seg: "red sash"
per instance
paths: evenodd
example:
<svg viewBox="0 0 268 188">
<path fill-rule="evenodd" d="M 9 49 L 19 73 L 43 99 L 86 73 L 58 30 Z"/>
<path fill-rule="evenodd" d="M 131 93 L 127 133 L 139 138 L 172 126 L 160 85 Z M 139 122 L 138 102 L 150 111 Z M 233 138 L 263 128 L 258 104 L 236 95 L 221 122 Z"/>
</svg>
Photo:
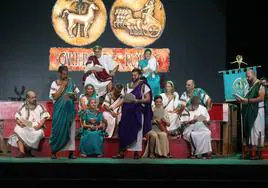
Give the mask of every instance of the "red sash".
<svg viewBox="0 0 268 188">
<path fill-rule="evenodd" d="M 158 125 L 159 129 L 162 131 L 167 133 L 168 132 L 167 129 L 167 125 L 165 121 L 161 119 L 159 124 Z"/>
<path fill-rule="evenodd" d="M 94 73 L 96 78 L 100 81 L 103 82 L 107 81 L 112 80 L 112 76 L 111 75 L 107 73 L 105 69 L 104 69 L 100 72 L 98 72 Z M 86 65 L 87 65 L 93 62 L 94 66 L 97 65 L 98 65 L 102 66 L 98 60 L 98 58 L 94 55 L 95 56 L 90 56 L 87 61 Z M 85 81 L 87 76 L 89 76 L 91 73 L 91 71 L 88 71 L 83 77 L 83 81 Z"/>
</svg>

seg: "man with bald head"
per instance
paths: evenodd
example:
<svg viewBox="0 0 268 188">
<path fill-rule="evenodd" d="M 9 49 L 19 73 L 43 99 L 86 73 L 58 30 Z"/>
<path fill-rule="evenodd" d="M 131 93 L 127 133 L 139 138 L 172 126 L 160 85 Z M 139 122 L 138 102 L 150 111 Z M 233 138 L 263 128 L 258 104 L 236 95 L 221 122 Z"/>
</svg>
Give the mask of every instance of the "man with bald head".
<svg viewBox="0 0 268 188">
<path fill-rule="evenodd" d="M 257 147 L 264 147 L 265 127 L 265 114 L 264 107 L 265 89 L 260 80 L 256 76 L 255 72 L 250 69 L 246 73 L 247 80 L 249 84 L 249 89 L 246 93 L 245 98 L 237 98 L 237 101 L 242 104 L 243 128 L 243 135 L 246 140 L 246 149 L 250 151 L 249 153 L 244 153 L 245 155 L 241 157 L 249 156 L 250 159 L 258 159 L 262 156 L 257 156 L 256 151 Z"/>
<path fill-rule="evenodd" d="M 40 104 L 37 103 L 37 97 L 35 92 L 33 91 L 28 91 L 26 94 L 26 100 L 25 102 L 17 112 L 15 115 L 16 123 L 16 125 L 14 131 L 15 134 L 10 136 L 8 143 L 12 146 L 14 147 L 18 147 L 20 154 L 16 157 L 19 158 L 23 158 L 28 156 L 33 157 L 31 153 L 32 148 L 33 149 L 38 149 L 40 140 L 43 138 L 44 134 L 43 127 L 45 122 L 50 116 L 46 109 Z"/>
<path fill-rule="evenodd" d="M 210 97 L 208 95 L 203 89 L 199 88 L 195 88 L 195 84 L 194 80 L 187 80 L 186 85 L 186 91 L 181 95 L 180 100 L 186 102 L 187 106 L 190 105 L 191 101 L 191 99 L 195 96 L 199 97 L 200 101 L 200 104 L 204 106 L 209 110 L 210 110 L 212 106 L 212 102 Z"/>
</svg>

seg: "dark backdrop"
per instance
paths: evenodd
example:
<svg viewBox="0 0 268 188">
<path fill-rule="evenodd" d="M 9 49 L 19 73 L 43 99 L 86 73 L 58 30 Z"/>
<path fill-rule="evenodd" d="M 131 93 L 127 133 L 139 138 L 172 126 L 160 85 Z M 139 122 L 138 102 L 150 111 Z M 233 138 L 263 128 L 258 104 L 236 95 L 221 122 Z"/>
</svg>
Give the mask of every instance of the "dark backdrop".
<svg viewBox="0 0 268 188">
<path fill-rule="evenodd" d="M 231 65 L 228 62 L 233 61 L 236 55 L 240 54 L 244 56 L 244 60 L 249 66 L 256 65 L 261 65 L 262 67 L 258 69 L 258 77 L 263 77 L 268 75 L 267 52 L 267 41 L 268 37 L 267 20 L 267 6 L 264 1 L 259 0 L 253 1 L 233 0 L 227 0 L 227 10 L 226 12 L 227 22 L 227 69 L 235 67 Z"/>
<path fill-rule="evenodd" d="M 222 76 L 217 71 L 226 69 L 226 26 L 225 1 L 219 0 L 162 0 L 165 8 L 167 19 L 166 27 L 161 38 L 149 47 L 156 48 L 170 48 L 171 54 L 171 61 L 170 72 L 166 74 L 166 78 L 174 81 L 178 92 L 183 92 L 186 79 L 192 79 L 196 80 L 197 86 L 205 89 L 215 102 L 221 102 L 224 100 Z M 20 87 L 25 84 L 26 89 L 32 89 L 37 91 L 41 100 L 47 100 L 50 85 L 53 80 L 57 78 L 56 72 L 48 72 L 49 58 L 49 49 L 52 47 L 72 47 L 59 38 L 54 31 L 51 20 L 51 13 L 55 0 L 50 1 L 46 0 L 25 0 L 23 1 L 2 1 L 0 15 L 1 23 L 1 51 L 0 62 L 1 67 L 0 72 L 1 78 L 0 99 L 5 100 L 16 95 L 13 90 L 15 86 Z M 89 48 L 98 43 L 104 47 L 128 47 L 119 42 L 112 32 L 108 20 L 106 29 L 102 36 L 94 43 L 85 47 Z M 119 73 L 114 81 L 124 83 L 129 80 L 130 75 L 126 73 Z M 81 89 L 82 72 L 70 73 Z M 113 2 L 112 0 L 104 0 L 108 15 Z"/>
</svg>

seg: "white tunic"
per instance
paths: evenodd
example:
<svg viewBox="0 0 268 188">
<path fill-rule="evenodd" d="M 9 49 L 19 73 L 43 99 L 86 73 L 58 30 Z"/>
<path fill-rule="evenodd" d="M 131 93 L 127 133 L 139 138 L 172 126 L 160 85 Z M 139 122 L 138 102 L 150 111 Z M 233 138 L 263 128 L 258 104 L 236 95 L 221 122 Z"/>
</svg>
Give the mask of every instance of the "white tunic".
<svg viewBox="0 0 268 188">
<path fill-rule="evenodd" d="M 163 101 L 163 105 L 165 109 L 168 113 L 168 115 L 170 122 L 170 126 L 168 127 L 167 128 L 168 131 L 172 131 L 177 129 L 180 125 L 180 120 L 179 122 L 178 114 L 174 112 L 173 111 L 177 108 L 182 105 L 181 101 L 179 99 L 179 94 L 176 92 L 174 92 L 174 96 L 170 101 L 168 98 L 166 94 L 166 93 L 159 94 L 162 96 Z"/>
<path fill-rule="evenodd" d="M 185 101 L 187 103 L 189 103 L 191 99 L 187 94 L 186 90 L 185 93 L 184 91 L 180 97 L 180 100 Z M 201 94 L 200 99 L 200 100 L 203 99 L 202 101 L 205 105 L 210 97 L 204 92 L 200 92 L 200 96 Z M 199 88 L 194 88 L 197 89 L 201 89 Z M 203 89 L 202 91 L 204 91 Z"/>
<path fill-rule="evenodd" d="M 155 57 L 154 56 L 150 56 L 152 57 L 148 60 L 148 64 L 147 66 L 143 68 L 143 76 L 148 77 L 151 73 L 153 78 L 155 77 L 155 72 L 157 72 L 158 68 L 158 63 Z"/>
<path fill-rule="evenodd" d="M 259 135 L 261 132 L 260 146 L 264 146 L 265 132 L 265 110 L 264 105 L 265 105 L 264 101 L 260 102 L 259 101 L 258 107 L 259 105 L 258 114 L 254 123 L 254 126 L 252 127 L 251 134 L 250 138 L 249 143 L 250 144 L 254 146 L 258 146 L 259 144 Z M 261 86 L 259 90 L 259 92 L 261 91 L 265 93 L 265 89 L 264 86 Z"/>
<path fill-rule="evenodd" d="M 31 122 L 32 122 L 32 127 L 23 127 L 23 128 L 18 125 L 15 126 L 14 133 L 16 134 L 11 135 L 8 141 L 9 144 L 14 147 L 18 147 L 17 143 L 20 138 L 24 143 L 27 146 L 34 149 L 38 149 L 40 140 L 44 137 L 44 132 L 42 128 L 38 130 L 35 130 L 34 127 L 38 125 L 42 119 L 47 118 L 47 120 L 50 116 L 48 112 L 46 110 L 42 105 L 38 104 L 35 109 L 32 110 L 28 109 L 26 104 L 23 104 L 19 111 L 15 114 L 15 118 L 19 120 L 27 120 Z"/>
<path fill-rule="evenodd" d="M 74 151 L 75 149 L 75 134 L 76 130 L 75 119 L 74 119 L 73 123 L 72 123 L 70 135 L 70 139 L 68 143 L 66 145 L 61 151 Z M 51 85 L 50 91 L 49 93 L 49 97 L 53 102 L 54 104 L 55 102 L 55 101 L 52 96 L 52 94 L 56 93 L 59 90 L 60 86 L 61 85 L 58 85 L 56 81 L 53 81 Z M 77 94 L 81 91 L 76 87 L 75 88 L 74 92 Z"/>
<path fill-rule="evenodd" d="M 116 127 L 119 123 L 121 119 L 122 108 L 121 106 L 114 109 L 114 112 L 118 114 L 120 114 L 116 117 L 113 117 L 110 112 L 105 111 L 103 112 L 103 116 L 104 118 L 107 122 L 106 132 L 108 133 L 108 138 L 111 138 L 113 135 L 114 131 Z M 107 94 L 103 103 L 102 106 L 106 105 L 108 107 L 112 108 L 118 104 L 122 99 L 121 96 L 116 100 L 113 99 L 111 95 L 111 93 Z"/>
<path fill-rule="evenodd" d="M 49 99 L 53 101 L 54 104 L 55 101 L 52 95 L 54 94 L 59 90 L 60 86 L 60 85 L 57 84 L 57 81 L 53 81 L 51 85 L 49 95 Z M 77 95 L 80 91 L 78 88 L 78 87 L 75 86 L 75 89 L 74 91 Z"/>
<path fill-rule="evenodd" d="M 95 75 L 95 74 L 92 73 L 87 77 L 85 81 L 85 85 L 90 84 L 92 84 L 95 88 L 96 92 L 98 96 L 102 96 L 106 94 L 107 92 L 107 86 L 110 82 L 111 84 L 111 80 L 103 82 L 98 80 Z M 116 65 L 113 61 L 111 56 L 106 55 L 102 55 L 98 60 L 102 67 L 105 69 L 108 74 L 110 74 L 110 70 L 111 72 L 116 66 Z M 87 71 L 95 69 L 93 63 L 91 63 L 87 65 L 84 72 L 86 73 Z"/>
<path fill-rule="evenodd" d="M 212 152 L 211 141 L 211 132 L 203 122 L 197 122 L 197 123 L 189 125 L 188 126 L 184 131 L 183 134 L 184 139 L 191 143 L 192 148 L 192 152 L 194 155 L 198 155 L 207 153 Z M 184 117 L 184 121 L 189 121 L 195 119 L 201 115 L 202 116 L 207 118 L 204 118 L 208 121 L 211 119 L 207 110 L 204 106 L 200 105 L 199 106 L 196 110 L 192 111 L 189 110 L 190 117 Z"/>
</svg>

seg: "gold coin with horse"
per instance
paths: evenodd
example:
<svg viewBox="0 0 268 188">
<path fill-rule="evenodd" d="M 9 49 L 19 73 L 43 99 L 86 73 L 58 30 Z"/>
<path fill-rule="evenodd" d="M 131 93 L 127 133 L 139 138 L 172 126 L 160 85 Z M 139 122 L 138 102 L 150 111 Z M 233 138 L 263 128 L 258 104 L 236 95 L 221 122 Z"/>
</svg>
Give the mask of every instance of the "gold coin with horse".
<svg viewBox="0 0 268 188">
<path fill-rule="evenodd" d="M 73 45 L 77 46 L 81 46 L 88 45 L 94 42 L 101 36 L 105 29 L 107 21 L 107 12 L 102 0 L 57 0 L 53 8 L 52 15 L 52 20 L 53 26 L 57 35 L 67 43 Z"/>
<path fill-rule="evenodd" d="M 113 32 L 118 39 L 123 43 L 130 46 L 135 47 L 142 47 L 147 46 L 153 43 L 158 39 L 159 39 L 162 34 L 164 30 L 166 19 L 164 7 L 160 0 L 116 0 L 113 4 L 110 13 L 110 23 Z"/>
</svg>

